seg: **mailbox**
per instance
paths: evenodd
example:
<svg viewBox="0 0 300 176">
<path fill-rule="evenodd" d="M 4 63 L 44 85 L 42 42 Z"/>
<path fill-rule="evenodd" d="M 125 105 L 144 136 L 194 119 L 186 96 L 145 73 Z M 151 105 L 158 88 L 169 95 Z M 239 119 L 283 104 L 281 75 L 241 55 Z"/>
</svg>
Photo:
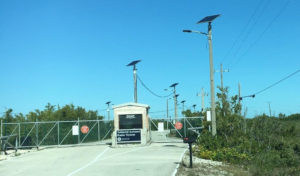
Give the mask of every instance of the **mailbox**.
<svg viewBox="0 0 300 176">
<path fill-rule="evenodd" d="M 184 139 L 183 137 L 183 142 L 186 143 L 188 143 L 189 147 L 189 151 L 190 161 L 190 168 L 192 168 L 192 142 L 193 144 L 196 140 L 196 138 L 192 137 L 185 137 Z"/>
<path fill-rule="evenodd" d="M 195 138 L 191 138 L 185 137 L 183 140 L 184 143 L 193 143 L 197 140 Z"/>
</svg>

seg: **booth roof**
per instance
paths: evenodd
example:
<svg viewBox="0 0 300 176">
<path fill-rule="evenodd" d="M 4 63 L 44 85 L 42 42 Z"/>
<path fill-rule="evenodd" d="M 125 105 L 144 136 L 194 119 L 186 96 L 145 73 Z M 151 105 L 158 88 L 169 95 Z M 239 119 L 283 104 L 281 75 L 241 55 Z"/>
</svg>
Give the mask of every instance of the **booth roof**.
<svg viewBox="0 0 300 176">
<path fill-rule="evenodd" d="M 113 109 L 129 106 L 144 107 L 148 109 L 150 109 L 150 106 L 145 104 L 135 103 L 123 103 L 125 104 L 115 105 L 112 107 Z"/>
</svg>

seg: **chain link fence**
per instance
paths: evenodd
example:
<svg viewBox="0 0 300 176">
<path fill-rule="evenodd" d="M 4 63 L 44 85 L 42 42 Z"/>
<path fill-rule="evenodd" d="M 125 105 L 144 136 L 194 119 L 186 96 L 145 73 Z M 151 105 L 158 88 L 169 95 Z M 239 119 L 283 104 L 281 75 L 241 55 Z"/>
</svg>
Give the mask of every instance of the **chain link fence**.
<svg viewBox="0 0 300 176">
<path fill-rule="evenodd" d="M 152 142 L 177 142 L 181 141 L 182 142 L 183 137 L 196 137 L 200 135 L 201 131 L 203 128 L 202 117 L 181 117 L 183 118 L 178 118 L 177 121 L 173 120 L 175 119 L 165 118 L 151 118 L 149 124 L 150 124 L 150 128 L 151 138 Z M 183 125 L 181 129 L 176 129 L 175 126 L 176 122 L 179 122 Z"/>
<path fill-rule="evenodd" d="M 109 142 L 106 140 L 111 138 L 111 134 L 113 130 L 113 121 L 101 120 L 79 120 L 75 121 L 57 121 L 35 122 L 7 123 L 3 122 L 1 124 L 1 136 L 8 136 L 15 135 L 17 136 L 16 140 L 15 139 L 8 139 L 14 141 L 8 141 L 15 144 L 17 148 L 30 148 L 44 146 L 49 146 L 72 145 L 89 144 L 94 143 L 99 144 Z M 89 128 L 85 133 L 81 132 L 82 126 Z M 78 131 L 74 131 L 75 128 Z"/>
</svg>

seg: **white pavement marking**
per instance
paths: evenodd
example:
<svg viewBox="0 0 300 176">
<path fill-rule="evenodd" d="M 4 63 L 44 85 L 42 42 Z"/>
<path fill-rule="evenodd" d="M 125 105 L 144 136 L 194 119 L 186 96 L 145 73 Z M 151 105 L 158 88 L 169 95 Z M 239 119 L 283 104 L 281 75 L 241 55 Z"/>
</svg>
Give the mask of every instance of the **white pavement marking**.
<svg viewBox="0 0 300 176">
<path fill-rule="evenodd" d="M 102 156 L 105 155 L 103 154 L 109 150 L 109 147 L 108 147 L 102 152 L 92 161 L 83 166 L 84 167 L 79 168 L 76 170 L 68 174 L 67 176 L 71 176 L 77 173 L 93 164 Z"/>
<path fill-rule="evenodd" d="M 181 161 L 182 161 L 184 155 L 188 149 L 185 149 L 181 155 L 179 162 L 176 167 L 173 173 L 172 172 L 172 176 L 175 176 L 176 174 Z"/>
<path fill-rule="evenodd" d="M 145 148 L 147 147 L 140 147 L 142 148 L 134 149 L 129 151 L 116 154 L 111 156 L 105 157 L 99 160 L 104 160 L 110 158 L 114 158 L 112 157 L 118 156 L 129 153 L 134 152 Z"/>
</svg>

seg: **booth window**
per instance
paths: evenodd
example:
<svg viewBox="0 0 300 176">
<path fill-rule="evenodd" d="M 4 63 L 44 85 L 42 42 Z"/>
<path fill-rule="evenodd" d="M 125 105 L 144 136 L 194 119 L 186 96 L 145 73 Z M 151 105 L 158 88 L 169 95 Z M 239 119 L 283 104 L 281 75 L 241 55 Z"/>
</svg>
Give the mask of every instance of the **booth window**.
<svg viewBox="0 0 300 176">
<path fill-rule="evenodd" d="M 119 115 L 119 129 L 142 129 L 142 114 L 128 114 L 126 115 Z"/>
</svg>

